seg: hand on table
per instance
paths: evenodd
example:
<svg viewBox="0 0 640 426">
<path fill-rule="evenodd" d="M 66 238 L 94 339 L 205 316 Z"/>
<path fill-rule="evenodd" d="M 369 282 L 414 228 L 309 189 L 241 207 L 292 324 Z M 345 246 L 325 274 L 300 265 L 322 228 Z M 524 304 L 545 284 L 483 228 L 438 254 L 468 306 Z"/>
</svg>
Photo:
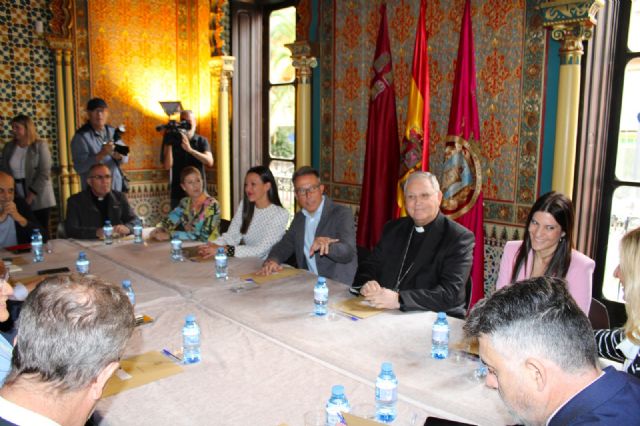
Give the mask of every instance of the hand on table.
<svg viewBox="0 0 640 426">
<path fill-rule="evenodd" d="M 368 282 L 361 288 L 360 292 L 371 305 L 376 308 L 387 309 L 400 309 L 399 294 L 392 290 L 382 287 L 377 281 L 373 280 Z"/>
<path fill-rule="evenodd" d="M 263 263 L 263 267 L 255 274 L 259 275 L 266 276 L 271 274 L 275 272 L 279 272 L 283 270 L 283 266 L 279 264 L 276 261 L 269 259 Z"/>
<path fill-rule="evenodd" d="M 207 259 L 215 256 L 219 247 L 222 247 L 212 243 L 208 243 L 210 244 L 206 244 L 198 246 L 198 255 L 202 257 L 203 259 Z"/>
<path fill-rule="evenodd" d="M 130 231 L 128 227 L 122 224 L 117 224 L 119 225 L 115 225 L 113 229 L 114 233 L 114 234 L 118 234 L 121 236 L 125 236 L 130 234 Z"/>
<path fill-rule="evenodd" d="M 154 239 L 157 241 L 166 241 L 170 239 L 170 235 L 169 234 L 165 229 L 161 228 L 156 228 L 150 232 L 150 238 Z"/>
<path fill-rule="evenodd" d="M 329 251 L 329 247 L 331 243 L 339 242 L 339 239 L 332 238 L 328 237 L 316 237 L 312 244 L 310 248 L 309 257 L 313 256 L 317 251 L 320 256 L 328 255 Z"/>
</svg>

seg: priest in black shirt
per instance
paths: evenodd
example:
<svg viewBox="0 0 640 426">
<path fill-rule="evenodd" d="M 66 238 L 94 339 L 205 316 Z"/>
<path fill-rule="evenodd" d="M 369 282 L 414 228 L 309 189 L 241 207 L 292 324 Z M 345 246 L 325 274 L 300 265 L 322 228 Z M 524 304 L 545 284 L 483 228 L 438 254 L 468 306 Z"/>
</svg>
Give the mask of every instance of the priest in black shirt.
<svg viewBox="0 0 640 426">
<path fill-rule="evenodd" d="M 388 222 L 385 226 L 380 240 L 369 257 L 360 263 L 352 287 L 352 292 L 361 294 L 373 306 L 386 309 L 443 311 L 452 316 L 463 316 L 465 312 L 465 287 L 469 277 L 473 259 L 474 235 L 467 229 L 444 216 L 439 209 L 442 197 L 438 182 L 433 174 L 426 172 L 415 172 L 408 177 L 404 190 L 405 203 L 408 216 Z"/>
<path fill-rule="evenodd" d="M 67 203 L 67 214 L 65 225 L 67 237 L 81 239 L 103 238 L 103 225 L 106 220 L 110 220 L 113 227 L 113 232 L 122 236 L 130 234 L 136 217 L 133 212 L 125 195 L 119 191 L 111 190 L 111 176 L 109 168 L 102 164 L 95 164 L 89 169 L 87 181 L 88 186 L 85 190 L 70 197 Z"/>
</svg>

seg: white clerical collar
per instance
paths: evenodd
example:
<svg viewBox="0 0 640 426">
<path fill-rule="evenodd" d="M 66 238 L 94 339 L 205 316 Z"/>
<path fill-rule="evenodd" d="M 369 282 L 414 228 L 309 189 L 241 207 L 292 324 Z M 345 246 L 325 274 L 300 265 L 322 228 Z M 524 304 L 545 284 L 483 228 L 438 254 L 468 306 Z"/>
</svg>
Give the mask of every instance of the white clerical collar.
<svg viewBox="0 0 640 426">
<path fill-rule="evenodd" d="M 415 226 L 415 231 L 418 233 L 423 233 L 424 231 L 424 227 L 422 226 Z"/>
</svg>

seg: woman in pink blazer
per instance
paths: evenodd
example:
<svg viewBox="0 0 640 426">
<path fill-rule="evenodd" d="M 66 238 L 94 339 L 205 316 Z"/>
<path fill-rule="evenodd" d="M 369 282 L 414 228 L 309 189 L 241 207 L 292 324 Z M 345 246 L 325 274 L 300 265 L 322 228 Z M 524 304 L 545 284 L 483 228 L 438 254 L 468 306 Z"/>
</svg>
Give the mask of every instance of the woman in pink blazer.
<svg viewBox="0 0 640 426">
<path fill-rule="evenodd" d="M 592 276 L 596 263 L 588 257 L 572 248 L 573 242 L 572 236 L 574 220 L 574 213 L 571 201 L 564 195 L 554 192 L 549 192 L 539 198 L 533 206 L 527 219 L 525 236 L 523 241 L 510 241 L 506 243 L 501 261 L 496 289 L 526 278 L 545 275 L 565 278 L 568 284 L 568 289 L 580 308 L 588 315 L 592 294 Z"/>
</svg>

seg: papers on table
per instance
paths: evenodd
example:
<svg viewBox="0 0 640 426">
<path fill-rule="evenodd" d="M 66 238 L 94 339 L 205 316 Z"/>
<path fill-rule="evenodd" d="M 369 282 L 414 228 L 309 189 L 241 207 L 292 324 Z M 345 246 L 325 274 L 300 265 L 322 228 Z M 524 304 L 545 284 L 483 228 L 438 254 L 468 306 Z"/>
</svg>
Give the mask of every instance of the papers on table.
<svg viewBox="0 0 640 426">
<path fill-rule="evenodd" d="M 367 318 L 380 313 L 384 309 L 375 308 L 370 305 L 363 297 L 356 297 L 354 298 L 350 298 L 334 304 L 334 308 L 340 311 L 358 318 L 362 319 Z"/>
<path fill-rule="evenodd" d="M 183 368 L 167 357 L 156 351 L 153 351 L 128 358 L 120 361 L 120 368 L 108 381 L 103 392 L 103 397 L 107 397 L 132 388 L 138 387 L 157 380 L 183 372 Z"/>
<path fill-rule="evenodd" d="M 269 282 L 276 281 L 281 279 L 295 276 L 301 274 L 305 273 L 306 271 L 294 268 L 290 268 L 285 267 L 282 271 L 277 272 L 267 276 L 257 275 L 257 273 L 252 273 L 241 275 L 240 278 L 244 280 L 252 281 L 258 284 L 264 284 Z"/>
<path fill-rule="evenodd" d="M 382 424 L 376 421 L 362 418 L 358 416 L 348 413 L 343 412 L 342 415 L 348 426 L 378 426 Z"/>
</svg>

